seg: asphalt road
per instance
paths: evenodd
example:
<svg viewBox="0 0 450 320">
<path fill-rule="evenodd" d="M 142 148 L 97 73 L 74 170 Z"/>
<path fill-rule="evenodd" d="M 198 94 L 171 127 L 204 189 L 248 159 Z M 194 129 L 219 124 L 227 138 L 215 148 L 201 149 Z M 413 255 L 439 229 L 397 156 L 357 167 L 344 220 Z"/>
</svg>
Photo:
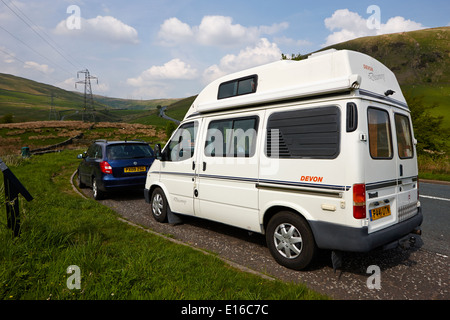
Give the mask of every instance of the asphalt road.
<svg viewBox="0 0 450 320">
<path fill-rule="evenodd" d="M 441 184 L 421 182 L 419 186 L 419 197 L 424 213 L 424 221 L 422 227 L 423 232 L 424 248 L 430 251 L 445 255 L 450 257 L 450 184 Z"/>
<path fill-rule="evenodd" d="M 295 271 L 282 267 L 273 260 L 266 246 L 264 236 L 212 222 L 189 217 L 183 219 L 183 224 L 175 225 L 157 223 L 150 214 L 150 206 L 144 200 L 142 191 L 117 194 L 100 202 L 114 210 L 125 219 L 160 234 L 170 235 L 172 238 L 199 249 L 217 253 L 222 259 L 280 280 L 304 283 L 312 289 L 337 299 L 354 300 L 450 300 L 449 271 L 449 228 L 448 209 L 450 204 L 447 200 L 450 194 L 450 186 L 421 183 L 421 200 L 424 210 L 423 237 L 424 245 L 420 248 L 394 249 L 366 254 L 345 253 L 343 267 L 334 273 L 331 263 L 330 252 L 322 252 L 313 266 L 308 271 Z M 371 266 L 377 266 L 381 272 L 379 277 L 375 279 Z M 368 284 L 379 284 L 380 288 L 369 289 Z M 90 197 L 90 190 L 82 189 L 86 195 Z"/>
</svg>

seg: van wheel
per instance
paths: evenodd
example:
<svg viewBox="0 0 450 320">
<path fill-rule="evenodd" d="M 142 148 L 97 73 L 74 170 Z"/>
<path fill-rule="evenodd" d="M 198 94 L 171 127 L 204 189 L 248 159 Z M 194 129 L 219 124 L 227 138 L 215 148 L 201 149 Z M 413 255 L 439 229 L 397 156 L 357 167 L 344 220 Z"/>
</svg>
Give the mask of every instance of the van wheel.
<svg viewBox="0 0 450 320">
<path fill-rule="evenodd" d="M 167 201 L 163 192 L 160 188 L 156 188 L 153 192 L 151 198 L 151 200 L 152 214 L 155 220 L 159 222 L 166 222 L 167 220 Z"/>
<path fill-rule="evenodd" d="M 288 211 L 284 211 L 277 214 L 269 221 L 266 233 L 266 239 L 269 250 L 276 261 L 280 264 L 290 269 L 299 270 L 305 269 L 312 262 L 317 250 L 312 232 L 306 220 L 297 214 Z"/>
</svg>

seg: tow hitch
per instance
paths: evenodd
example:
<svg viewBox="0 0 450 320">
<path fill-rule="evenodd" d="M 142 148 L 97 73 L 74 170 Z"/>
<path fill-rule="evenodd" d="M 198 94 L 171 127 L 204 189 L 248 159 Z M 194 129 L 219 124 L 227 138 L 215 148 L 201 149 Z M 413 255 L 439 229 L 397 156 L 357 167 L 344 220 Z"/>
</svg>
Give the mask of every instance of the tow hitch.
<svg viewBox="0 0 450 320">
<path fill-rule="evenodd" d="M 422 231 L 418 228 L 416 228 L 409 234 L 391 243 L 384 246 L 383 245 L 383 250 L 387 250 L 397 248 L 395 247 L 399 247 L 402 249 L 407 250 L 407 249 L 416 247 L 419 248 L 423 245 L 423 242 L 421 238 Z"/>
</svg>

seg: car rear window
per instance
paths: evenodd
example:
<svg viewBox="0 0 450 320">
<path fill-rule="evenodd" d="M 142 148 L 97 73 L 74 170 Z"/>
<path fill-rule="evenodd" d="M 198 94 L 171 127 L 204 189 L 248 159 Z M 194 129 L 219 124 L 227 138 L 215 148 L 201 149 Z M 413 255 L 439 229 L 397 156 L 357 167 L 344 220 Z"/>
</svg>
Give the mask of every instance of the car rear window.
<svg viewBox="0 0 450 320">
<path fill-rule="evenodd" d="M 135 144 L 125 143 L 123 144 L 116 144 L 107 146 L 107 158 L 111 160 L 130 159 L 139 158 L 143 158 L 152 157 L 153 153 L 149 145 L 143 144 Z"/>
</svg>

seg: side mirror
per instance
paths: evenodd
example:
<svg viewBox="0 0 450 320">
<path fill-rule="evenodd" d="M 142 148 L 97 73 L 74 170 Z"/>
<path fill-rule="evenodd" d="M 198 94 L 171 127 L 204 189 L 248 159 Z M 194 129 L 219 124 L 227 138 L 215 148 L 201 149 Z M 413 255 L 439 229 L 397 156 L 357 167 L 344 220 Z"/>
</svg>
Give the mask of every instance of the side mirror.
<svg viewBox="0 0 450 320">
<path fill-rule="evenodd" d="M 82 159 L 86 158 L 87 152 L 82 153 L 84 154 L 79 154 L 77 155 L 77 159 Z"/>
<path fill-rule="evenodd" d="M 161 146 L 160 144 L 156 144 L 154 150 L 155 158 L 159 160 L 162 160 L 162 153 Z"/>
</svg>

